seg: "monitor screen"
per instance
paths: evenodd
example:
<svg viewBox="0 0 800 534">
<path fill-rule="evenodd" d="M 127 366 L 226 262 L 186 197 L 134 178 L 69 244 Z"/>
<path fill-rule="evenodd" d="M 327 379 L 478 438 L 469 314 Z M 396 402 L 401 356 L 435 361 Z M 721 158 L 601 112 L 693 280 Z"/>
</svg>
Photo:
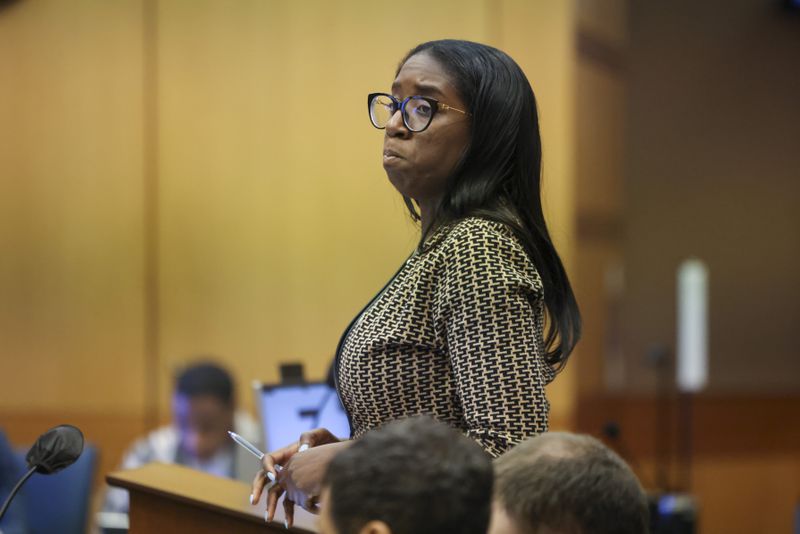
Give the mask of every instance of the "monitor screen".
<svg viewBox="0 0 800 534">
<path fill-rule="evenodd" d="M 346 413 L 342 407 L 335 389 L 324 383 L 304 383 L 306 384 L 256 385 L 262 426 L 264 434 L 265 451 L 272 451 L 298 440 L 302 433 L 315 428 L 326 428 L 339 438 L 347 439 L 350 435 L 350 428 Z"/>
</svg>

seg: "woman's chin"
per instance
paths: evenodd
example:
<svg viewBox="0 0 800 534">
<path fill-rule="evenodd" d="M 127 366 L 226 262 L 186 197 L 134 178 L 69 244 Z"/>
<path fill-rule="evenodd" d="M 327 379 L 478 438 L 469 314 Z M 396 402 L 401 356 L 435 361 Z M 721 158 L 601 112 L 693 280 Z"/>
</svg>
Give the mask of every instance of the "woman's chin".
<svg viewBox="0 0 800 534">
<path fill-rule="evenodd" d="M 386 169 L 386 173 L 389 181 L 393 186 L 401 195 L 408 196 L 413 196 L 410 194 L 412 188 L 409 187 L 410 183 L 409 182 L 408 177 L 400 173 L 393 172 L 389 169 Z"/>
</svg>

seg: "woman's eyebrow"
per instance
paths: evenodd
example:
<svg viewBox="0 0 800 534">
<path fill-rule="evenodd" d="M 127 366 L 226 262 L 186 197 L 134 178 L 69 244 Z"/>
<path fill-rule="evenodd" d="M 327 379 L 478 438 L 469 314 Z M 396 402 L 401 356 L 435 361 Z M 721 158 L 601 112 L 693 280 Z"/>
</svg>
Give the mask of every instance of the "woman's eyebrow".
<svg viewBox="0 0 800 534">
<path fill-rule="evenodd" d="M 435 94 L 441 97 L 445 97 L 445 96 L 441 89 L 435 85 L 423 83 L 415 83 L 414 85 L 415 95 L 424 95 Z M 399 92 L 401 84 L 397 83 L 393 83 L 391 88 L 392 94 L 396 94 Z"/>
<path fill-rule="evenodd" d="M 435 94 L 442 97 L 445 96 L 441 89 L 434 85 L 421 83 L 415 83 L 415 88 L 419 93 L 430 94 Z"/>
</svg>

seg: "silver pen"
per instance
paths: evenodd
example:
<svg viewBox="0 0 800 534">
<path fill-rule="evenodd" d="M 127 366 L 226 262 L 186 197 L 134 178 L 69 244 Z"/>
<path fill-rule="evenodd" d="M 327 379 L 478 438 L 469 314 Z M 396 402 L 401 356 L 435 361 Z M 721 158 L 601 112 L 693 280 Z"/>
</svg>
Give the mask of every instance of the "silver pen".
<svg viewBox="0 0 800 534">
<path fill-rule="evenodd" d="M 247 440 L 234 432 L 228 431 L 229 436 L 237 443 L 259 459 L 259 461 L 263 460 L 265 454 L 262 452 Z M 265 476 L 270 480 L 270 484 L 264 489 L 267 490 L 275 483 L 275 476 L 273 473 L 266 471 Z M 276 465 L 275 466 L 276 471 L 280 471 L 282 466 Z"/>
<path fill-rule="evenodd" d="M 266 455 L 248 441 L 239 435 L 229 430 L 228 433 L 233 440 L 254 455 L 260 460 L 263 460 L 264 456 Z"/>
</svg>

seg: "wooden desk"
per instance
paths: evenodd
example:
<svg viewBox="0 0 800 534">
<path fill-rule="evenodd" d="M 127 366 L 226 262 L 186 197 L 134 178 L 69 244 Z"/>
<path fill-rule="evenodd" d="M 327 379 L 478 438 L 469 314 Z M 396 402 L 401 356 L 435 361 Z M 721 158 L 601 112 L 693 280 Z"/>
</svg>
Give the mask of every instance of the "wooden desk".
<svg viewBox="0 0 800 534">
<path fill-rule="evenodd" d="M 181 466 L 153 463 L 137 469 L 112 473 L 105 478 L 110 485 L 127 489 L 130 494 L 130 534 L 166 533 L 171 534 L 190 532 L 194 534 L 243 533 L 286 532 L 283 525 L 284 518 L 282 504 L 279 503 L 274 522 L 266 524 L 264 520 L 265 505 L 263 496 L 259 505 L 251 506 L 248 502 L 250 486 L 240 482 L 207 474 Z M 293 532 L 316 533 L 315 516 L 296 506 Z"/>
</svg>

